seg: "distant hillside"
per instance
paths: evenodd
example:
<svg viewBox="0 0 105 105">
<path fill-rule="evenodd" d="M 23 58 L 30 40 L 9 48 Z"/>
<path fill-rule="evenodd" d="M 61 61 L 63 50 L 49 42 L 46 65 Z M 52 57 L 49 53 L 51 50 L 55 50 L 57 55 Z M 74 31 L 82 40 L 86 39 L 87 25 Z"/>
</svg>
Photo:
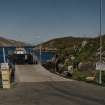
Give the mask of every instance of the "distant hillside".
<svg viewBox="0 0 105 105">
<path fill-rule="evenodd" d="M 62 37 L 64 38 L 59 38 L 53 39 L 49 41 L 42 44 L 42 47 L 55 48 L 56 48 L 60 51 L 59 52 L 63 57 L 67 55 L 67 54 L 75 57 L 77 59 L 75 60 L 84 61 L 97 61 L 95 60 L 99 59 L 99 54 L 97 58 L 96 55 L 97 55 L 99 51 L 96 49 L 99 49 L 100 42 L 99 44 L 100 38 L 98 37 L 93 38 L 77 37 Z M 104 52 L 105 50 L 105 35 L 103 35 L 102 37 L 103 47 Z"/>
<path fill-rule="evenodd" d="M 0 38 L 0 48 L 2 46 L 6 46 L 4 47 L 9 46 L 22 46 L 26 45 L 26 44 L 22 42 L 9 39 L 8 39 L 1 37 Z"/>
<path fill-rule="evenodd" d="M 60 49 L 66 48 L 70 48 L 74 46 L 75 45 L 76 46 L 80 46 L 83 40 L 84 41 L 85 40 L 89 42 L 89 43 L 98 44 L 99 42 L 99 37 L 93 38 L 86 38 L 80 37 L 82 38 L 78 37 L 64 37 L 62 38 L 58 38 L 50 40 L 42 44 L 43 47 L 54 48 L 58 48 L 58 49 L 62 48 Z M 104 37 L 104 39 L 105 39 L 105 38 Z"/>
</svg>

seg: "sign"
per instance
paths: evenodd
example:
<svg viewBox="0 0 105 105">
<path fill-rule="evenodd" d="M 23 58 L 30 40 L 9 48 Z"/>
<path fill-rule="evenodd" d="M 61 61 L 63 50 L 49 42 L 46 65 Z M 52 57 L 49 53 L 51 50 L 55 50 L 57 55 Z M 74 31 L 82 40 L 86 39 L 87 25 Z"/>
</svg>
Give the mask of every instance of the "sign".
<svg viewBox="0 0 105 105">
<path fill-rule="evenodd" d="M 96 70 L 98 70 L 105 71 L 105 63 L 103 63 L 97 62 L 96 65 Z"/>
</svg>

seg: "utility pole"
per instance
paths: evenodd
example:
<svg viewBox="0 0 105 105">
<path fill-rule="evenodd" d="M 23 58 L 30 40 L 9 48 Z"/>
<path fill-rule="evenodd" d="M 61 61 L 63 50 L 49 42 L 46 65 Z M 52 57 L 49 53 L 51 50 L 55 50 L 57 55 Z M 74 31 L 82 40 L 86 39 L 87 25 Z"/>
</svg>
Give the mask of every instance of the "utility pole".
<svg viewBox="0 0 105 105">
<path fill-rule="evenodd" d="M 42 47 L 40 43 L 40 65 L 42 61 Z"/>
<path fill-rule="evenodd" d="M 99 27 L 100 31 L 99 34 L 100 32 L 100 65 L 102 62 L 102 0 L 100 0 L 100 29 Z M 99 74 L 99 84 L 102 84 L 102 73 L 100 69 Z"/>
<path fill-rule="evenodd" d="M 5 48 L 3 48 L 3 55 L 4 63 L 6 63 L 5 52 Z"/>
</svg>

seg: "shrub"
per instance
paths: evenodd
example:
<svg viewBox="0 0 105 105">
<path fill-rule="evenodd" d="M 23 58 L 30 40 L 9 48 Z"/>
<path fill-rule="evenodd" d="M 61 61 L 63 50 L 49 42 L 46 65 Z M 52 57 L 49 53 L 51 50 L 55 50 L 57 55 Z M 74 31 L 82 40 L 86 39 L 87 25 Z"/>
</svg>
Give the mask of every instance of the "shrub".
<svg viewBox="0 0 105 105">
<path fill-rule="evenodd" d="M 84 74 L 78 70 L 77 70 L 73 73 L 73 77 L 72 75 L 73 79 L 74 79 L 82 81 L 85 81 L 86 75 Z"/>
</svg>

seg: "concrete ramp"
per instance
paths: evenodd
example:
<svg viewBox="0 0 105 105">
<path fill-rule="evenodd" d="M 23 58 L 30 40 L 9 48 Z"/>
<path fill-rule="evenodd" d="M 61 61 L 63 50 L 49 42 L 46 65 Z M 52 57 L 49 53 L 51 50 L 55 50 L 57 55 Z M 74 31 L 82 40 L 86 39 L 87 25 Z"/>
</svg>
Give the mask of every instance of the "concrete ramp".
<svg viewBox="0 0 105 105">
<path fill-rule="evenodd" d="M 15 71 L 16 75 L 16 81 L 19 82 L 39 82 L 54 81 L 72 81 L 69 79 L 67 79 L 59 76 L 55 74 L 51 73 L 45 69 L 45 68 L 38 64 L 39 65 L 16 65 L 16 73 Z"/>
</svg>

